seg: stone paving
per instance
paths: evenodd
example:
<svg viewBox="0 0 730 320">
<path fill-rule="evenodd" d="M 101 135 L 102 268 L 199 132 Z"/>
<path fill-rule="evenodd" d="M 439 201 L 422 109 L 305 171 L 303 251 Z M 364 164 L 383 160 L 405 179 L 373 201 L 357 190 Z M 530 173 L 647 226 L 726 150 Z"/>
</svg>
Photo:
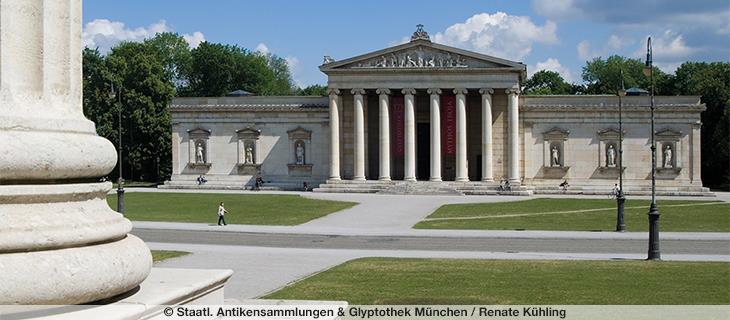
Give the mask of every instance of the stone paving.
<svg viewBox="0 0 730 320">
<path fill-rule="evenodd" d="M 441 251 L 387 250 L 320 249 L 272 248 L 244 246 L 180 244 L 174 243 L 147 243 L 154 250 L 179 250 L 192 252 L 192 255 L 161 262 L 158 267 L 199 268 L 229 268 L 234 270 L 234 274 L 226 288 L 226 296 L 230 302 L 259 297 L 282 287 L 291 282 L 322 271 L 352 259 L 367 257 L 472 258 L 479 259 L 559 259 L 564 260 L 645 259 L 645 254 L 602 254 L 553 252 L 545 253 L 517 252 L 513 253 L 484 251 L 476 252 Z M 356 206 L 298 226 L 266 226 L 232 225 L 221 227 L 205 224 L 155 222 L 134 222 L 135 228 L 153 229 L 202 230 L 234 232 L 326 234 L 337 235 L 387 235 L 446 237 L 562 238 L 589 239 L 647 239 L 647 232 L 626 232 L 524 231 L 436 230 L 416 230 L 410 228 L 443 204 L 512 201 L 526 200 L 526 197 L 492 196 L 447 196 L 344 194 L 319 194 L 286 192 L 312 198 L 360 202 Z M 730 233 L 718 233 L 662 232 L 661 239 L 690 240 L 730 240 Z M 662 255 L 663 260 L 690 261 L 730 261 L 730 256 L 686 255 Z M 186 190 L 178 192 L 251 193 L 244 191 L 217 191 Z M 129 192 L 171 192 L 170 190 L 142 189 L 130 188 Z M 718 192 L 716 199 L 730 203 L 730 193 Z M 659 201 L 666 199 L 683 199 L 708 200 L 704 198 L 659 197 Z M 605 198 L 605 196 L 583 196 L 579 198 Z M 558 195 L 541 197 L 563 197 Z M 278 192 L 259 192 L 264 193 L 282 193 Z"/>
</svg>

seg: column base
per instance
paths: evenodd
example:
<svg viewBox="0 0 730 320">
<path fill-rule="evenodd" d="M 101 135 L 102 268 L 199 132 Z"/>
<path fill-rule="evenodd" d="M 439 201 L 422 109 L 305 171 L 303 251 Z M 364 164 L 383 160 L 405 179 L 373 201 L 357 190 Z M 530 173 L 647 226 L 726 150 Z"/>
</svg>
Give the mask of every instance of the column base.
<svg viewBox="0 0 730 320">
<path fill-rule="evenodd" d="M 480 181 L 485 182 L 494 182 L 494 179 L 492 178 L 484 178 Z"/>
<path fill-rule="evenodd" d="M 459 177 L 461 178 L 456 178 L 455 181 L 458 182 L 466 182 L 470 181 L 469 179 L 464 177 Z"/>
<path fill-rule="evenodd" d="M 435 182 L 441 182 L 442 180 L 442 178 L 440 177 L 434 177 L 430 178 L 430 181 Z"/>
<path fill-rule="evenodd" d="M 339 181 L 341 180 L 340 176 L 332 176 L 327 179 L 329 180 L 335 181 Z"/>
<path fill-rule="evenodd" d="M 404 181 L 411 182 L 415 182 L 418 180 L 414 177 L 407 177 L 409 178 L 404 178 Z"/>
<path fill-rule="evenodd" d="M 353 179 L 351 180 L 356 181 L 364 181 L 367 179 L 364 177 L 353 177 Z"/>
<path fill-rule="evenodd" d="M 379 177 L 379 179 L 377 180 L 382 181 L 391 181 L 391 178 L 389 177 Z"/>
</svg>

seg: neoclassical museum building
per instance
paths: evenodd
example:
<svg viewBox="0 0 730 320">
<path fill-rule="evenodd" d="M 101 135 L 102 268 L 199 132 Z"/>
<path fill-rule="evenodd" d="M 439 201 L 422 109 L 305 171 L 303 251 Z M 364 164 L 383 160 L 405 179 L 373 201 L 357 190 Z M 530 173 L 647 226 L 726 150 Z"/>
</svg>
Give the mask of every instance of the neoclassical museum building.
<svg viewBox="0 0 730 320">
<path fill-rule="evenodd" d="M 648 193 L 651 183 L 650 95 L 625 96 L 621 100 L 622 133 L 619 128 L 619 95 L 576 95 L 524 96 L 520 89 L 528 74 L 525 64 L 434 43 L 419 25 L 410 42 L 342 60 L 326 57 L 319 69 L 328 76 L 328 97 L 273 96 L 254 96 L 240 91 L 225 97 L 175 98 L 171 104 L 173 176 L 162 188 L 250 188 L 260 176 L 266 188 L 302 190 L 304 183 L 321 192 L 441 193 L 449 194 L 607 193 L 613 189 L 623 171 L 625 191 L 629 194 Z M 657 190 L 659 194 L 705 195 L 700 175 L 700 114 L 705 108 L 698 96 L 656 96 L 655 131 L 657 147 Z M 567 190 L 557 187 L 565 180 L 570 185 Z M 196 181 L 201 175 L 208 180 L 203 185 Z M 508 180 L 512 191 L 501 191 Z"/>
</svg>

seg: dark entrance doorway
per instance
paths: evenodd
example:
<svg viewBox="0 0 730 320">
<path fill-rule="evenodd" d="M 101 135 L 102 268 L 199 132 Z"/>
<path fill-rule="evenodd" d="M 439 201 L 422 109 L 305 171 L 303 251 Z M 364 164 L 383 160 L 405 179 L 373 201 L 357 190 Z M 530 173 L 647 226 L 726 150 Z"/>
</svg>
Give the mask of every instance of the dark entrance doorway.
<svg viewBox="0 0 730 320">
<path fill-rule="evenodd" d="M 416 175 L 417 180 L 430 180 L 430 127 L 429 123 L 417 123 L 416 134 L 416 147 L 417 145 L 416 166 L 417 170 Z"/>
</svg>

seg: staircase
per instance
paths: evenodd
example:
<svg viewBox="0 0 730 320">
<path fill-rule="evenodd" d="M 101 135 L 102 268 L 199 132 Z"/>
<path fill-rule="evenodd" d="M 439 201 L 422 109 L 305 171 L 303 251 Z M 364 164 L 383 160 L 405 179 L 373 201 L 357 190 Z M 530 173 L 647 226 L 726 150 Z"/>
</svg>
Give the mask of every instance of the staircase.
<svg viewBox="0 0 730 320">
<path fill-rule="evenodd" d="M 463 182 L 445 181 L 441 182 L 423 181 L 408 182 L 406 181 L 391 181 L 369 180 L 362 181 L 346 180 L 328 180 L 326 183 L 321 185 L 313 190 L 314 192 L 333 193 L 362 193 L 395 194 L 430 195 L 517 195 L 522 196 L 531 195 L 532 191 L 524 187 L 516 187 L 511 191 L 498 191 L 499 183 L 477 181 Z"/>
</svg>

